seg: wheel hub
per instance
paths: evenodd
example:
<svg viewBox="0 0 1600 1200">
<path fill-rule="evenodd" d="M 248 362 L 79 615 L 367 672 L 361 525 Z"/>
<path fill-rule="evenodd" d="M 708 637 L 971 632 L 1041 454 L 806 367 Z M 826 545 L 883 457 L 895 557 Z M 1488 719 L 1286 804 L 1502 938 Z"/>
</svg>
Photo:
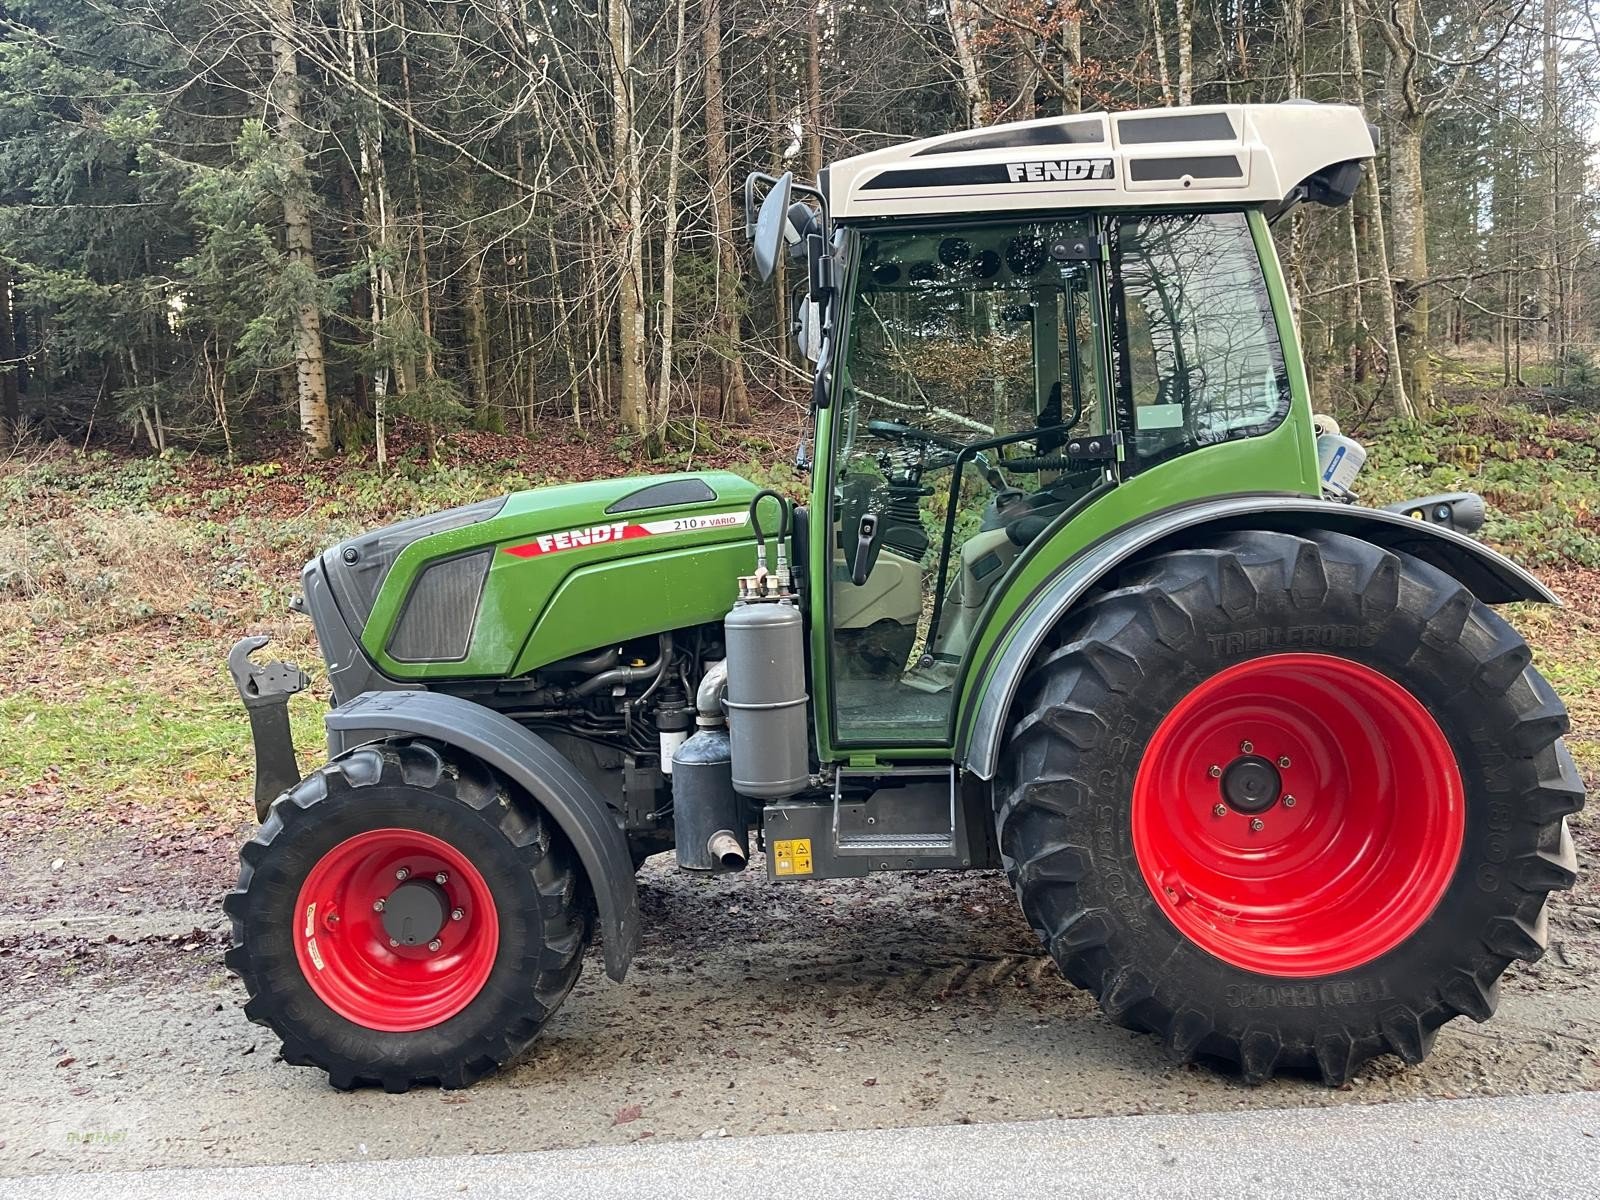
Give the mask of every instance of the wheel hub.
<svg viewBox="0 0 1600 1200">
<path fill-rule="evenodd" d="M 1223 801 L 1236 812 L 1248 815 L 1255 815 L 1266 811 L 1277 803 L 1282 792 L 1282 780 L 1276 767 L 1268 760 L 1258 755 L 1251 754 L 1238 756 L 1224 771 L 1219 782 Z"/>
<path fill-rule="evenodd" d="M 487 880 L 461 848 L 417 829 L 383 828 L 356 834 L 328 850 L 310 871 L 300 889 L 294 931 L 296 958 L 313 992 L 339 1016 L 370 1029 L 398 1032 L 423 1029 L 446 1021 L 471 1003 L 489 979 L 497 958 L 500 940 L 498 912 Z"/>
<path fill-rule="evenodd" d="M 1401 683 L 1366 665 L 1325 653 L 1285 653 L 1236 663 L 1201 682 L 1177 702 L 1152 735 L 1135 779 L 1131 817 L 1135 853 L 1154 900 L 1191 943 L 1236 966 L 1265 974 L 1306 977 L 1353 969 L 1392 949 L 1426 920 L 1455 873 L 1464 834 L 1464 791 L 1451 743 L 1427 709 Z"/>
<path fill-rule="evenodd" d="M 431 880 L 416 880 L 404 883 L 388 895 L 382 910 L 382 925 L 389 938 L 407 946 L 430 943 L 444 927 L 450 911 L 450 903 L 443 888 Z"/>
</svg>

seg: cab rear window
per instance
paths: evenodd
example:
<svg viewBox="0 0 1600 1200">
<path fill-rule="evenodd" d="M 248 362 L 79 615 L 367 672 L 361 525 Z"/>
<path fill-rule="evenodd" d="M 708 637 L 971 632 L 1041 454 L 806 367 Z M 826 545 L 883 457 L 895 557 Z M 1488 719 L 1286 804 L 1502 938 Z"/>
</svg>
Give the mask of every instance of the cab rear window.
<svg viewBox="0 0 1600 1200">
<path fill-rule="evenodd" d="M 1135 454 L 1145 466 L 1202 446 L 1270 431 L 1288 415 L 1290 388 L 1263 268 L 1244 212 L 1151 214 L 1118 223 L 1116 265 L 1120 280 L 1126 331 L 1120 371 L 1124 403 L 1133 404 Z"/>
</svg>

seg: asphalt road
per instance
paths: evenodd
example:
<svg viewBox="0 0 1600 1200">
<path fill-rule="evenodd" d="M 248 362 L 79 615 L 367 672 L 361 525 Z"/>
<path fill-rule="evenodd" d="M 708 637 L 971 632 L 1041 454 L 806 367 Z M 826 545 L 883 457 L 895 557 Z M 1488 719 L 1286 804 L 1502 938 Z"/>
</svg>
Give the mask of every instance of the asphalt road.
<svg viewBox="0 0 1600 1200">
<path fill-rule="evenodd" d="M 862 1197 L 924 1198 L 1014 1196 L 1090 1197 L 1158 1194 L 1165 1200 L 1207 1196 L 1285 1198 L 1326 1195 L 1345 1197 L 1592 1197 L 1600 1164 L 1600 1094 L 1573 1093 L 1537 1097 L 1417 1102 L 1323 1110 L 1271 1109 L 1247 1113 L 1098 1118 L 724 1139 L 597 1149 L 273 1167 L 161 1169 L 132 1173 L 50 1175 L 0 1182 L 0 1196 L 12 1200 L 214 1200 L 221 1197 L 320 1195 L 352 1200 L 394 1200 L 394 1196 L 612 1200 L 758 1194 L 769 1200 L 858 1200 Z"/>
</svg>

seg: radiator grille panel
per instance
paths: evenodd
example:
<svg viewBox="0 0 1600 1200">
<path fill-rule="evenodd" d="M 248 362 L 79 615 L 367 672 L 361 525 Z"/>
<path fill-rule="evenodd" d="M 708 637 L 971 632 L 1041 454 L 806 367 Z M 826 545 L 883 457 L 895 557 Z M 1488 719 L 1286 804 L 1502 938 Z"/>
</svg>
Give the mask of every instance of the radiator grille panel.
<svg viewBox="0 0 1600 1200">
<path fill-rule="evenodd" d="M 426 568 L 412 588 L 387 646 L 390 657 L 401 662 L 455 662 L 466 658 L 492 551 L 485 550 L 435 563 Z"/>
</svg>

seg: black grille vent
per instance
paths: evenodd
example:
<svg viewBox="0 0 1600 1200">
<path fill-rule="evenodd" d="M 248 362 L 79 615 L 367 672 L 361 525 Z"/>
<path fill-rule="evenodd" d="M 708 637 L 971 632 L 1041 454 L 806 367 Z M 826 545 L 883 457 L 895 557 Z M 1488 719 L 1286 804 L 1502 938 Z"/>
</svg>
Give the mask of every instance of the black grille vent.
<svg viewBox="0 0 1600 1200">
<path fill-rule="evenodd" d="M 389 656 L 399 662 L 447 662 L 463 660 L 467 655 L 483 588 L 493 551 L 485 550 L 433 563 L 424 570 L 413 586 L 387 646 Z"/>
</svg>

